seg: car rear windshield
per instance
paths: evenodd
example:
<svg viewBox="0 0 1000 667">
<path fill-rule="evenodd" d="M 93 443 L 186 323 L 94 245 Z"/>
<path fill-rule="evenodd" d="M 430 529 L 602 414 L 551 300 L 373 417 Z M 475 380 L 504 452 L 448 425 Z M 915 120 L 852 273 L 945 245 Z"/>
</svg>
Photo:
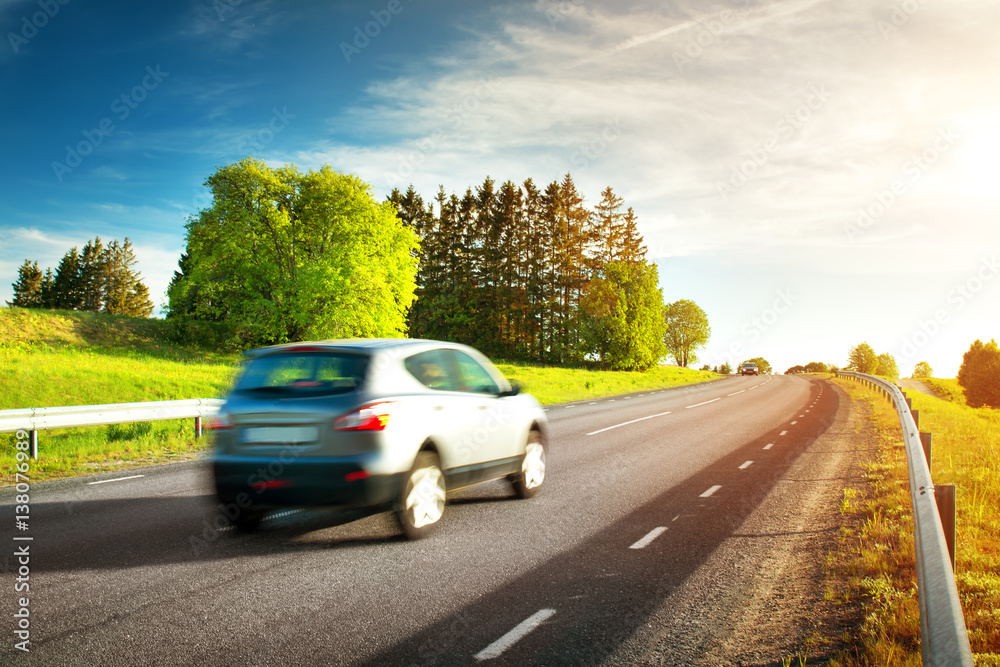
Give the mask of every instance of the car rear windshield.
<svg viewBox="0 0 1000 667">
<path fill-rule="evenodd" d="M 369 360 L 368 355 L 336 351 L 302 351 L 291 350 L 270 353 L 253 359 L 249 362 L 234 388 L 235 393 L 260 393 L 308 396 L 340 394 L 353 391 L 363 383 Z"/>
</svg>

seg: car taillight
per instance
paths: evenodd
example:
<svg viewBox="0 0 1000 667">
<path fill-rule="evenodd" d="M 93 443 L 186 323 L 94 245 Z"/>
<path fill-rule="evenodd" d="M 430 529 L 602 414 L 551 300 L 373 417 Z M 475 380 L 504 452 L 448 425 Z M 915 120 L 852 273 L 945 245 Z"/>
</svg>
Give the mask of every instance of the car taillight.
<svg viewBox="0 0 1000 667">
<path fill-rule="evenodd" d="M 216 416 L 209 418 L 206 426 L 207 430 L 214 431 L 228 430 L 234 427 L 235 423 L 230 415 L 225 412 L 219 412 Z"/>
<path fill-rule="evenodd" d="M 340 417 L 335 420 L 333 428 L 337 430 L 370 431 L 383 431 L 389 422 L 390 414 L 389 402 L 369 404 Z"/>
</svg>

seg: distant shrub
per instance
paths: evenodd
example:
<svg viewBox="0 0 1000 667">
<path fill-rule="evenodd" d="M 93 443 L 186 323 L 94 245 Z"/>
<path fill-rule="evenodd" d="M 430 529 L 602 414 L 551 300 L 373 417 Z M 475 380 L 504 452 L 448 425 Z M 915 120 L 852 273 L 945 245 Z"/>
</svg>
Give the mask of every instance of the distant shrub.
<svg viewBox="0 0 1000 667">
<path fill-rule="evenodd" d="M 984 345 L 980 340 L 976 340 L 964 355 L 963 360 L 958 372 L 957 380 L 965 395 L 967 404 L 971 407 L 983 407 L 1000 408 L 1000 349 L 994 339 Z"/>
</svg>

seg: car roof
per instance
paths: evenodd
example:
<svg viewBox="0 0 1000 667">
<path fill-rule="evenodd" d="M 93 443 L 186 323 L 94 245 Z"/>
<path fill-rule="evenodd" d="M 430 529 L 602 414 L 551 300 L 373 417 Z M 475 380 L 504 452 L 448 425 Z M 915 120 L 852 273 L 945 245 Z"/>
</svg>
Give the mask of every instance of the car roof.
<svg viewBox="0 0 1000 667">
<path fill-rule="evenodd" d="M 398 338 L 357 338 L 353 339 L 332 339 L 317 341 L 302 341 L 282 344 L 249 350 L 243 353 L 247 356 L 253 357 L 284 350 L 293 350 L 297 348 L 323 348 L 333 350 L 370 351 L 385 350 L 394 348 L 403 349 L 409 348 L 416 349 L 423 347 L 436 347 L 440 346 L 460 348 L 465 346 L 456 343 L 424 339 Z"/>
</svg>

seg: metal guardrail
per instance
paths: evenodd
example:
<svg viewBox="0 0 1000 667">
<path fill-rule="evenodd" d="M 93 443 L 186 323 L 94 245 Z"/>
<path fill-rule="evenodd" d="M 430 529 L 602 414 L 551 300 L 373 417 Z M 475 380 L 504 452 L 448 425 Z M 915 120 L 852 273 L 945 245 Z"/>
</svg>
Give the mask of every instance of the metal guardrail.
<svg viewBox="0 0 1000 667">
<path fill-rule="evenodd" d="M 23 431 L 29 432 L 29 453 L 36 461 L 38 457 L 37 431 L 59 428 L 76 427 L 195 418 L 195 436 L 200 438 L 202 418 L 216 415 L 223 402 L 221 399 L 198 399 L 177 400 L 81 406 L 51 407 L 0 410 L 0 433 Z"/>
<path fill-rule="evenodd" d="M 922 657 L 923 665 L 973 667 L 971 648 L 956 585 L 953 566 L 930 473 L 929 456 L 925 456 L 916 421 L 900 388 L 885 379 L 865 374 L 838 370 L 837 375 L 851 377 L 883 392 L 894 404 L 901 423 L 908 464 L 912 509 L 914 518 L 916 563 L 921 629 Z"/>
</svg>

